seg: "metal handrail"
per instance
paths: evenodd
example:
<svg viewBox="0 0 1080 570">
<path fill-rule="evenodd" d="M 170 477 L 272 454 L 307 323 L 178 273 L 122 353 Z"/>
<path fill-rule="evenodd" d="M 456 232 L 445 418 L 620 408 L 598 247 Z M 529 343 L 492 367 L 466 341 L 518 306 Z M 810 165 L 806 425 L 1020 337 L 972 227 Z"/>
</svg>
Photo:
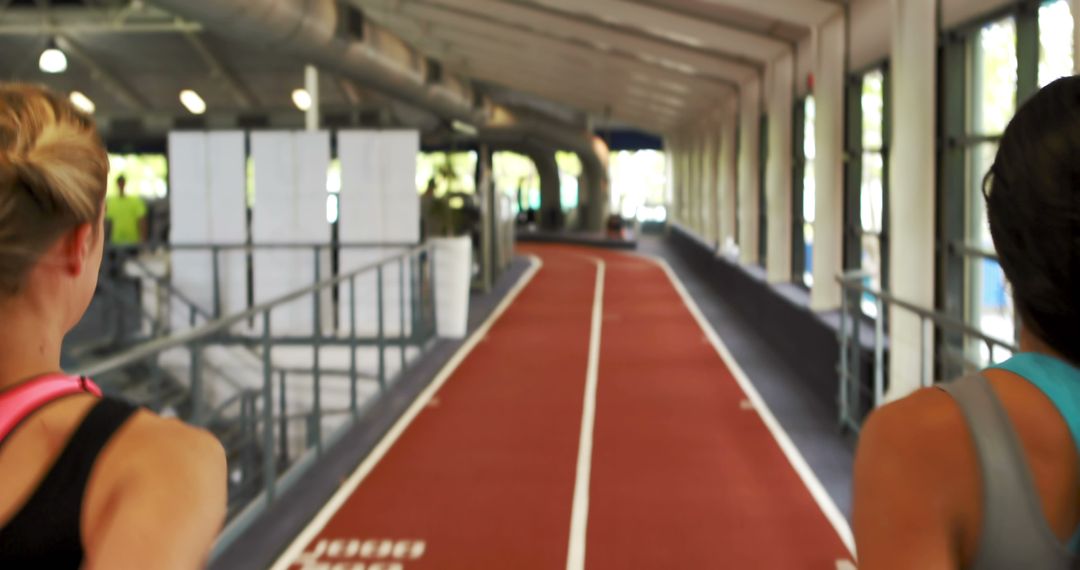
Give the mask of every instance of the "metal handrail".
<svg viewBox="0 0 1080 570">
<path fill-rule="evenodd" d="M 861 403 L 865 393 L 861 377 L 860 348 L 860 326 L 863 316 L 858 309 L 859 301 L 852 303 L 849 298 L 859 299 L 864 295 L 871 295 L 877 311 L 874 317 L 873 375 L 871 407 L 876 408 L 884 401 L 886 332 L 884 326 L 887 308 L 895 307 L 913 314 L 920 320 L 921 385 L 925 387 L 933 383 L 934 354 L 933 337 L 935 329 L 974 339 L 987 347 L 990 359 L 993 360 L 995 346 L 1015 353 L 1020 351 L 1014 343 L 993 337 L 959 319 L 897 297 L 889 292 L 866 286 L 861 281 L 869 275 L 861 271 L 853 271 L 836 276 L 841 288 L 841 324 L 838 334 L 840 350 L 838 401 L 838 422 L 842 428 L 859 432 L 863 411 Z"/>
<path fill-rule="evenodd" d="M 404 260 L 423 252 L 431 251 L 432 245 L 426 244 L 417 246 L 402 254 L 368 264 L 344 274 L 324 279 L 310 286 L 300 289 L 234 314 L 226 316 L 197 327 L 163 338 L 154 340 L 135 347 L 126 352 L 89 365 L 78 373 L 89 377 L 130 365 L 167 350 L 185 346 L 213 336 L 233 326 L 268 312 L 279 306 L 298 300 L 308 295 L 348 281 L 365 273 L 375 270 L 389 262 Z"/>
<path fill-rule="evenodd" d="M 263 485 L 261 493 L 242 492 L 230 497 L 229 513 L 240 514 L 229 523 L 214 552 L 220 553 L 256 515 L 275 501 L 278 494 L 294 483 L 299 473 L 311 466 L 313 460 L 351 424 L 338 425 L 324 437 L 323 419 L 352 413 L 352 423 L 377 405 L 388 384 L 387 349 L 397 352 L 402 373 L 408 365 L 407 346 L 422 352 L 433 346 L 434 333 L 436 251 L 433 244 L 411 245 L 407 250 L 317 282 L 249 308 L 137 346 L 84 367 L 79 373 L 89 376 L 100 376 L 138 364 L 176 348 L 190 351 L 189 405 L 183 409 L 183 418 L 197 425 L 244 435 L 240 440 L 230 439 L 230 471 L 241 477 L 231 487 L 248 489 L 255 483 Z M 222 399 L 215 403 L 203 381 L 203 374 L 212 363 L 203 356 L 208 347 L 238 343 L 249 347 L 262 364 L 249 372 L 260 369 L 261 382 L 241 386 L 222 376 L 221 382 L 233 384 L 231 391 L 219 394 Z M 271 322 L 275 309 L 311 297 L 314 335 L 308 338 L 271 336 Z M 348 305 L 340 304 L 347 337 L 326 331 L 320 303 L 326 292 L 345 284 L 341 298 L 348 298 Z M 302 367 L 277 367 L 271 358 L 279 340 L 305 344 L 311 351 Z M 349 395 L 336 407 L 322 407 L 323 378 L 349 378 Z M 319 354 L 323 347 L 344 345 L 349 348 L 349 369 L 322 368 Z M 377 304 L 376 338 L 358 336 L 358 311 L 368 299 Z M 299 412 L 288 405 L 290 375 L 304 375 L 306 395 Z M 359 365 L 357 352 L 368 345 L 376 347 L 378 366 L 374 377 Z M 252 325 L 261 316 L 261 331 L 250 337 L 234 336 L 233 325 Z M 356 385 L 366 381 L 378 381 L 379 392 L 364 403 Z M 291 419 L 309 419 L 302 441 L 287 429 Z M 398 305 L 400 322 L 389 323 L 384 309 L 388 299 Z M 398 269 L 396 283 L 384 280 L 388 267 Z M 384 288 L 397 287 L 400 295 L 387 298 Z M 357 296 L 359 288 L 371 288 L 372 297 Z M 407 302 L 413 319 L 411 329 L 406 324 Z M 281 244 L 286 248 L 308 247 L 303 244 Z M 374 285 L 360 279 L 375 275 Z M 387 333 L 387 327 L 399 327 L 398 332 Z M 346 411 L 337 408 L 347 403 Z"/>
<path fill-rule="evenodd" d="M 943 328 L 947 328 L 995 345 L 1014 351 L 1019 350 L 1010 343 L 991 336 L 965 322 L 943 313 L 926 308 L 911 302 L 900 299 L 888 292 L 864 286 L 858 280 L 866 275 L 861 272 L 849 272 L 841 275 L 837 278 L 842 288 L 859 293 L 865 293 L 881 299 L 888 305 L 894 305 L 914 313 L 919 317 L 928 319 Z"/>
</svg>

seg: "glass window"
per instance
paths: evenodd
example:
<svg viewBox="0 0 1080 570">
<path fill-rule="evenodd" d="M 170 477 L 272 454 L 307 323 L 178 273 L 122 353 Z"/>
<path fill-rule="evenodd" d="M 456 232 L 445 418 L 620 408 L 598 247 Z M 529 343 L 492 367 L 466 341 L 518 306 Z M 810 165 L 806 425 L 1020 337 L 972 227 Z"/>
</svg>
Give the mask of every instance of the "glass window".
<svg viewBox="0 0 1080 570">
<path fill-rule="evenodd" d="M 1038 20 L 1040 49 L 1038 78 L 1040 88 L 1059 78 L 1073 75 L 1074 68 L 1073 51 L 1073 40 L 1074 20 L 1067 0 L 1055 0 L 1042 4 L 1039 10 Z"/>
<path fill-rule="evenodd" d="M 803 281 L 808 287 L 813 285 L 813 262 L 814 224 L 816 213 L 816 187 L 815 166 L 816 150 L 815 127 L 816 107 L 814 97 L 810 95 L 806 98 L 804 106 L 803 151 L 805 161 L 804 165 L 802 185 L 804 267 L 802 277 Z"/>
<path fill-rule="evenodd" d="M 663 205 L 667 189 L 667 169 L 665 152 L 655 150 L 646 150 L 628 151 L 624 150 L 611 153 L 609 164 L 611 211 L 619 214 L 626 219 L 635 219 L 646 207 L 650 212 L 654 207 Z"/>
<path fill-rule="evenodd" d="M 862 118 L 861 138 L 862 142 L 860 191 L 861 269 L 866 275 L 864 283 L 867 287 L 877 290 L 884 289 L 885 285 L 882 281 L 883 257 L 882 237 L 884 226 L 885 151 L 884 147 L 885 105 L 884 72 L 876 69 L 863 77 L 860 101 Z M 872 295 L 865 294 L 861 304 L 864 314 L 877 317 L 877 308 Z"/>
<path fill-rule="evenodd" d="M 989 23 L 977 33 L 972 44 L 972 82 L 969 119 L 969 140 L 966 153 L 968 166 L 966 238 L 968 245 L 988 251 L 994 250 L 987 222 L 982 188 L 985 175 L 990 169 L 997 150 L 997 141 L 1016 111 L 1017 79 L 1016 27 L 1013 18 Z M 1014 316 L 1003 273 L 995 261 L 977 256 L 968 256 L 965 260 L 967 312 L 968 321 L 990 336 L 1009 341 L 1014 338 Z M 990 355 L 984 344 L 975 343 L 968 347 L 979 364 L 988 363 Z"/>
</svg>

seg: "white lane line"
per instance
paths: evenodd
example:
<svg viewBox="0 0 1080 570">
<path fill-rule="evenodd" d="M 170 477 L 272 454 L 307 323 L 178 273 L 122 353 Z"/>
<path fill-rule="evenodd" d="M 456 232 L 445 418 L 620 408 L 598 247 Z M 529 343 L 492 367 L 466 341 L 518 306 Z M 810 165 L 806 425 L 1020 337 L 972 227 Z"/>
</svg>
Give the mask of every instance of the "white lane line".
<svg viewBox="0 0 1080 570">
<path fill-rule="evenodd" d="M 601 334 L 603 319 L 603 299 L 606 264 L 600 258 L 592 258 L 597 266 L 585 389 L 577 466 L 570 532 L 570 537 L 567 562 L 567 570 L 583 570 L 585 563 L 586 537 L 588 516 L 592 452 L 599 365 Z"/>
<path fill-rule="evenodd" d="M 855 556 L 855 546 L 852 532 L 848 522 L 789 436 L 777 420 L 763 399 L 724 343 L 703 314 L 676 274 L 664 259 L 645 254 L 637 255 L 656 264 L 664 270 L 697 322 L 700 328 L 704 331 L 717 352 L 725 363 L 771 433 L 777 443 L 821 510 L 851 554 Z"/>
<path fill-rule="evenodd" d="M 488 318 L 463 344 L 426 389 L 422 392 L 371 452 L 278 559 L 270 570 L 286 570 L 302 554 L 305 547 L 314 539 L 390 449 L 413 420 L 427 405 L 438 391 L 502 315 L 539 271 L 543 264 L 537 256 L 529 256 L 531 265 Z"/>
</svg>

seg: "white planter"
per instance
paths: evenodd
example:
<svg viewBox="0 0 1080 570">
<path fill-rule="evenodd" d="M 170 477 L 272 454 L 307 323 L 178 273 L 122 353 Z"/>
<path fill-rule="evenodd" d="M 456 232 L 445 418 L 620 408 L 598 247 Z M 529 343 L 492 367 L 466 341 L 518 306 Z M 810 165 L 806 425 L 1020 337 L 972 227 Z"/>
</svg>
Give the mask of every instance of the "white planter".
<svg viewBox="0 0 1080 570">
<path fill-rule="evenodd" d="M 467 333 L 471 279 L 472 253 L 472 244 L 469 236 L 455 238 L 434 238 L 429 241 L 435 245 L 435 290 L 437 333 L 439 337 L 458 339 L 464 338 Z"/>
</svg>

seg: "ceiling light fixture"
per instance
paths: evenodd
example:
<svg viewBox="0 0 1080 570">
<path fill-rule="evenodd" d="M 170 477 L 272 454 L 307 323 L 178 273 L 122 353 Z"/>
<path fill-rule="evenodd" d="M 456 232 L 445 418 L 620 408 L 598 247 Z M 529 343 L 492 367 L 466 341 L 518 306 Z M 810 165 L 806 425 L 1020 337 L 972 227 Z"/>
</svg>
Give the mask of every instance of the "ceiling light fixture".
<svg viewBox="0 0 1080 570">
<path fill-rule="evenodd" d="M 180 101 L 187 110 L 193 114 L 198 115 L 205 114 L 207 107 L 205 101 L 194 90 L 186 89 L 180 92 Z"/>
<path fill-rule="evenodd" d="M 58 47 L 55 39 L 50 39 L 46 48 L 42 53 L 39 59 L 39 67 L 43 72 L 53 74 L 63 73 L 67 68 L 68 64 L 66 56 Z"/>
<path fill-rule="evenodd" d="M 292 100 L 295 106 L 301 111 L 307 112 L 312 107 L 313 101 L 309 92 L 305 89 L 295 89 L 292 93 Z"/>
<path fill-rule="evenodd" d="M 96 106 L 90 98 L 80 91 L 72 91 L 69 97 L 70 101 L 79 109 L 88 114 L 94 114 L 96 110 Z"/>
</svg>

